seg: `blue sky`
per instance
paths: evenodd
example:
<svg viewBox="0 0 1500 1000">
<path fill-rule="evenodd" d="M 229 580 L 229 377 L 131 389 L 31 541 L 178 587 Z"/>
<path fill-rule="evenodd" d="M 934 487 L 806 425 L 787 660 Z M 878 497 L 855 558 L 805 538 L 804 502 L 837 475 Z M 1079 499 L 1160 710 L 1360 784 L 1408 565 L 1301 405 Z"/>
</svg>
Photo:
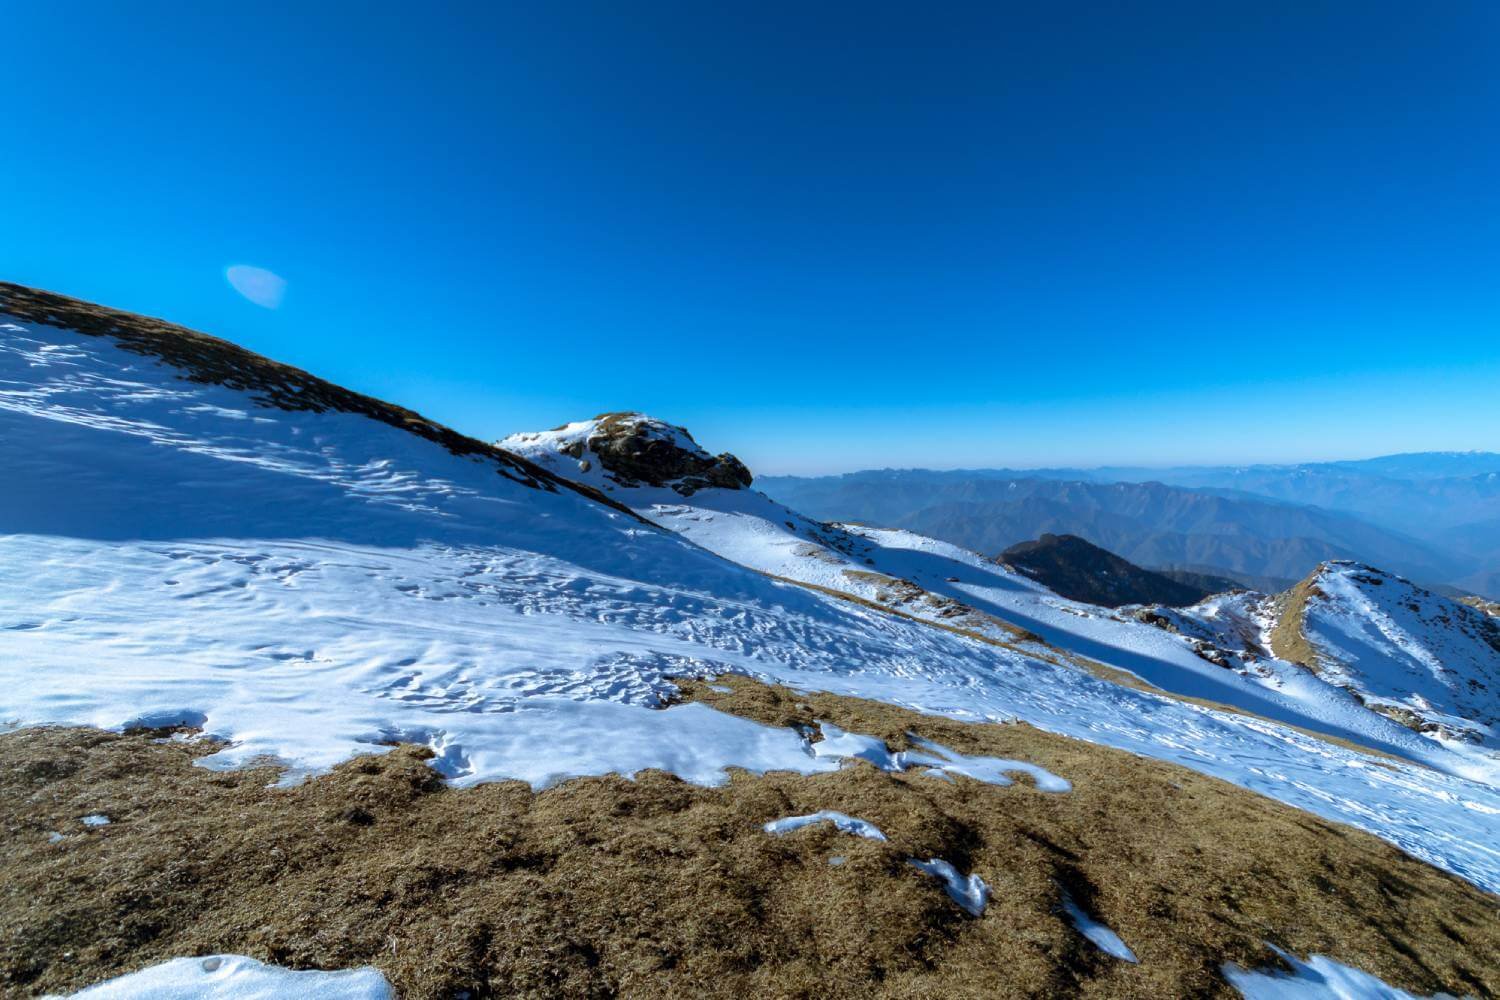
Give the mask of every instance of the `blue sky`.
<svg viewBox="0 0 1500 1000">
<path fill-rule="evenodd" d="M 1004 466 L 1300 460 L 1500 444 L 1500 5 L 1455 3 L 901 4 L 623 4 L 441 5 L 17 3 L 6 10 L 7 152 L 0 160 L 0 276 L 202 328 L 487 437 L 624 407 L 687 424 L 709 448 L 736 451 L 758 472 L 822 472 L 873 466 Z M 231 265 L 265 267 L 287 282 L 274 310 L 242 298 L 224 277 Z"/>
</svg>

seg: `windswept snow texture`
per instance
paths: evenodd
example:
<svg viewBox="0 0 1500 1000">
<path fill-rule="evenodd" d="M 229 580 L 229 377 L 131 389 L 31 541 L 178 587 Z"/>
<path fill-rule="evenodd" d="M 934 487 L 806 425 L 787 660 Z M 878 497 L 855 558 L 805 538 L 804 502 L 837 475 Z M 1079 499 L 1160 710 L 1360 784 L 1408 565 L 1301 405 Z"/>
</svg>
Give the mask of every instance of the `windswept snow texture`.
<svg viewBox="0 0 1500 1000">
<path fill-rule="evenodd" d="M 94 336 L 0 319 L 0 624 L 0 720 L 12 725 L 85 724 L 117 728 L 135 720 L 190 720 L 230 742 L 203 763 L 222 768 L 270 754 L 289 764 L 292 779 L 405 738 L 427 743 L 455 784 L 516 777 L 540 788 L 570 776 L 664 768 L 694 782 L 720 782 L 727 766 L 812 772 L 840 767 L 792 730 L 766 727 L 694 704 L 662 708 L 674 675 L 737 672 L 802 688 L 865 697 L 968 721 L 1013 720 L 1186 765 L 1373 833 L 1490 889 L 1500 888 L 1500 794 L 1456 775 L 1367 756 L 1283 726 L 1118 686 L 1022 649 L 1005 649 L 768 578 L 693 544 L 718 539 L 793 565 L 825 565 L 792 551 L 811 536 L 774 535 L 763 514 L 777 506 L 750 490 L 699 489 L 693 499 L 737 496 L 753 506 L 738 514 L 680 504 L 665 523 L 700 525 L 682 538 L 572 492 L 537 490 L 503 476 L 485 455 L 455 456 L 430 440 L 354 413 L 277 410 L 225 386 L 185 380 L 178 370 Z M 1161 630 L 1079 618 L 1085 612 L 958 550 L 927 549 L 919 538 L 838 531 L 836 537 L 963 597 L 1074 637 L 1128 670 L 1185 675 L 1184 657 L 1214 672 Z M 1453 772 L 1465 759 L 1381 719 Z"/>
<path fill-rule="evenodd" d="M 878 827 L 867 821 L 834 811 L 824 810 L 811 814 L 787 817 L 768 822 L 764 826 L 765 832 L 780 835 L 808 826 L 823 822 L 831 822 L 839 831 L 878 841 L 886 841 L 886 837 Z"/>
<path fill-rule="evenodd" d="M 958 905 L 973 916 L 977 917 L 982 915 L 990 897 L 990 887 L 976 874 L 962 876 L 950 862 L 940 859 L 931 859 L 927 861 L 909 859 L 910 864 L 926 873 L 942 880 L 949 895 Z"/>
<path fill-rule="evenodd" d="M 1061 902 L 1064 911 L 1076 929 L 1099 949 L 1116 958 L 1133 963 L 1139 962 L 1136 955 L 1112 929 L 1092 917 L 1078 905 L 1071 895 L 1064 891 Z"/>
<path fill-rule="evenodd" d="M 1276 970 L 1247 971 L 1232 963 L 1227 963 L 1221 968 L 1225 978 L 1248 1000 L 1420 1000 L 1415 995 L 1388 985 L 1376 977 L 1321 955 L 1313 955 L 1305 962 L 1282 949 L 1271 946 L 1293 968 L 1290 974 Z"/>
<path fill-rule="evenodd" d="M 395 1000 L 395 994 L 380 972 L 370 967 L 339 971 L 298 971 L 275 967 L 239 955 L 219 955 L 200 958 L 180 958 L 87 988 L 71 995 L 78 1000 Z"/>
</svg>

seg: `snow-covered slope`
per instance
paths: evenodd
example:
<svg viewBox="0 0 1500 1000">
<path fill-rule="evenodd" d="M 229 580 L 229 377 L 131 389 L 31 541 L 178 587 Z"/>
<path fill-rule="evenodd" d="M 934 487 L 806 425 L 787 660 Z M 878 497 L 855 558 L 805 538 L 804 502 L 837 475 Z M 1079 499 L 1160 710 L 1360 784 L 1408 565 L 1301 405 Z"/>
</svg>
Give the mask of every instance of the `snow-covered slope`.
<svg viewBox="0 0 1500 1000">
<path fill-rule="evenodd" d="M 1283 599 L 1279 627 L 1270 634 L 1275 649 L 1291 654 L 1329 680 L 1354 692 L 1365 704 L 1443 739 L 1466 739 L 1500 747 L 1500 625 L 1480 611 L 1423 589 L 1398 576 L 1353 562 L 1326 563 Z"/>
<path fill-rule="evenodd" d="M 1060 597 L 1021 573 L 953 545 L 908 532 L 815 522 L 754 490 L 705 488 L 686 495 L 617 475 L 613 467 L 617 453 L 597 448 L 609 425 L 628 422 L 645 441 L 675 440 L 701 459 L 707 456 L 685 431 L 637 413 L 572 423 L 549 433 L 512 435 L 498 444 L 561 476 L 570 475 L 727 558 L 774 575 L 848 594 L 931 621 L 974 632 L 1040 658 L 1055 658 L 1059 649 L 1127 672 L 1167 691 L 1241 708 L 1266 717 L 1348 739 L 1472 776 L 1495 777 L 1497 761 L 1483 753 L 1454 757 L 1366 707 L 1339 685 L 1220 637 L 1220 627 L 1248 634 L 1252 627 L 1247 611 L 1236 610 L 1247 595 L 1221 595 L 1195 608 L 1172 634 L 1147 615 L 1124 614 Z"/>
<path fill-rule="evenodd" d="M 1219 595 L 1183 610 L 1155 607 L 1136 609 L 1137 618 L 1192 638 L 1248 676 L 1275 677 L 1279 683 L 1306 672 L 1348 692 L 1368 708 L 1448 745 L 1500 749 L 1500 624 L 1480 610 L 1427 591 L 1398 576 L 1358 563 L 1342 561 L 1322 564 L 1308 578 L 1286 592 L 1270 596 L 1249 592 Z"/>
<path fill-rule="evenodd" d="M 1097 679 L 1032 641 L 1002 646 L 767 577 L 695 544 L 718 538 L 725 554 L 780 573 L 840 581 L 851 566 L 890 560 L 872 589 L 904 576 L 950 587 L 934 596 L 1014 618 L 1044 635 L 1068 625 L 1090 651 L 1142 675 L 1180 673 L 1212 695 L 1224 682 L 1177 637 L 1064 602 L 967 554 L 900 534 L 828 529 L 788 515 L 773 532 L 771 503 L 749 489 L 610 486 L 680 508 L 662 518 L 678 535 L 553 481 L 521 460 L 217 342 L 160 326 L 143 339 L 138 318 L 1 297 L 0 374 L 0 526 L 0 716 L 7 724 L 196 725 L 226 741 L 208 766 L 231 766 L 271 754 L 303 773 L 399 740 L 429 743 L 441 770 L 460 783 L 516 776 L 541 786 L 573 775 L 665 768 L 696 782 L 718 782 L 727 766 L 815 771 L 838 767 L 838 758 L 814 753 L 801 734 L 718 713 L 698 703 L 663 708 L 673 675 L 733 671 L 973 720 L 1014 720 L 1180 763 L 1369 831 L 1483 886 L 1500 887 L 1494 828 L 1500 794 L 1473 780 L 1483 769 L 1397 726 L 1356 736 L 1443 769 L 1371 757 L 1272 721 L 1219 711 Z M 1298 703 L 1266 702 L 1260 715 L 1298 721 Z"/>
</svg>

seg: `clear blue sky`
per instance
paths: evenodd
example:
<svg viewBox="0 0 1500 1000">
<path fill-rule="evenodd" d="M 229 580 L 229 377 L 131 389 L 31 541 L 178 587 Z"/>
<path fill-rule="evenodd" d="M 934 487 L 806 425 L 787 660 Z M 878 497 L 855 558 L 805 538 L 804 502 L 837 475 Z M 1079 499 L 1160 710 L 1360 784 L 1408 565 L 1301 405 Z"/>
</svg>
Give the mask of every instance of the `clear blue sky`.
<svg viewBox="0 0 1500 1000">
<path fill-rule="evenodd" d="M 583 3 L 504 5 L 25 3 L 6 5 L 6 150 L 0 158 L 0 276 L 183 322 L 489 437 L 612 409 L 642 409 L 687 425 L 707 447 L 737 451 L 759 472 L 816 472 L 885 465 L 976 466 L 1301 460 L 1423 449 L 1500 448 L 1500 5 L 1483 2 L 973 4 Z M 240 297 L 224 277 L 229 265 L 266 267 L 288 283 L 278 309 Z"/>
</svg>

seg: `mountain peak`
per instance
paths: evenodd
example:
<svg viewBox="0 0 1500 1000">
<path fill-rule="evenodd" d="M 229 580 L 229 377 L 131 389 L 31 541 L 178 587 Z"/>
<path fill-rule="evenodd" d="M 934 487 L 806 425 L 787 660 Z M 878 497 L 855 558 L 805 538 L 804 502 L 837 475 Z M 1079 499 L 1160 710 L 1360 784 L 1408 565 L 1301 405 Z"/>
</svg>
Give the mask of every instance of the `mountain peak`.
<svg viewBox="0 0 1500 1000">
<path fill-rule="evenodd" d="M 602 413 L 590 420 L 573 422 L 549 431 L 513 434 L 497 444 L 567 476 L 597 477 L 619 486 L 670 488 L 684 497 L 704 488 L 745 489 L 753 480 L 751 472 L 737 457 L 727 453 L 714 456 L 700 446 L 687 429 L 635 411 Z M 568 469 L 567 459 L 577 465 Z"/>
</svg>

